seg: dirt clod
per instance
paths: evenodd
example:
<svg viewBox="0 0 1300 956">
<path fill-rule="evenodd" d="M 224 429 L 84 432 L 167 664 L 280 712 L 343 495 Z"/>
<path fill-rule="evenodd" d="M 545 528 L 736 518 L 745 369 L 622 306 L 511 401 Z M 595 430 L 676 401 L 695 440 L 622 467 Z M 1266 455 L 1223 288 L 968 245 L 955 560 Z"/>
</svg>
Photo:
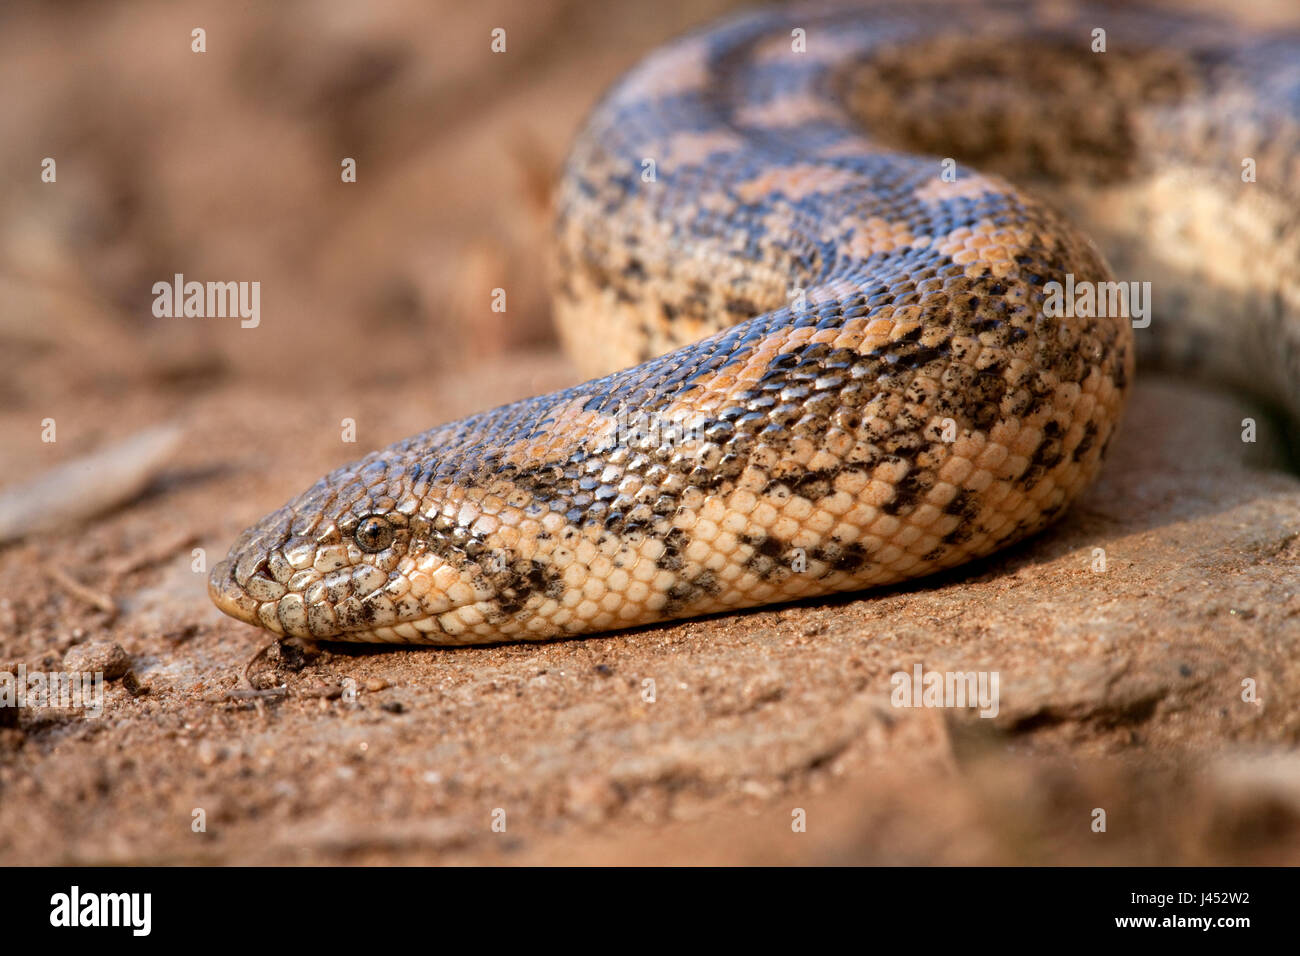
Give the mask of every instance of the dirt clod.
<svg viewBox="0 0 1300 956">
<path fill-rule="evenodd" d="M 70 672 L 85 673 L 102 673 L 105 681 L 117 680 L 127 674 L 131 665 L 130 658 L 119 644 L 109 641 L 95 641 L 76 645 L 65 654 L 63 661 L 64 669 Z"/>
</svg>

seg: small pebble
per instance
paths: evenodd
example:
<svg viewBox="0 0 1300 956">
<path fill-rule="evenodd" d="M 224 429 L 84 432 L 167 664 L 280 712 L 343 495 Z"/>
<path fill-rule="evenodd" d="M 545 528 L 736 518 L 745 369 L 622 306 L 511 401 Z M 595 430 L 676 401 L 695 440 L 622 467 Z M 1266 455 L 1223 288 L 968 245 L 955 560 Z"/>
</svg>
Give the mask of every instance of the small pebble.
<svg viewBox="0 0 1300 956">
<path fill-rule="evenodd" d="M 336 684 L 315 683 L 304 688 L 297 693 L 304 698 L 320 698 L 326 700 L 335 700 L 343 695 L 343 688 Z"/>
<path fill-rule="evenodd" d="M 63 661 L 64 669 L 69 672 L 93 673 L 102 672 L 105 680 L 112 681 L 124 676 L 130 668 L 130 659 L 124 650 L 116 643 L 103 641 L 76 645 L 65 654 Z"/>
<path fill-rule="evenodd" d="M 137 697 L 148 694 L 152 691 L 150 686 L 141 682 L 133 670 L 128 670 L 122 677 L 123 686 L 132 697 Z"/>
<path fill-rule="evenodd" d="M 366 680 L 364 686 L 366 691 L 375 692 L 385 689 L 391 685 L 386 680 L 379 678 L 371 678 Z"/>
</svg>

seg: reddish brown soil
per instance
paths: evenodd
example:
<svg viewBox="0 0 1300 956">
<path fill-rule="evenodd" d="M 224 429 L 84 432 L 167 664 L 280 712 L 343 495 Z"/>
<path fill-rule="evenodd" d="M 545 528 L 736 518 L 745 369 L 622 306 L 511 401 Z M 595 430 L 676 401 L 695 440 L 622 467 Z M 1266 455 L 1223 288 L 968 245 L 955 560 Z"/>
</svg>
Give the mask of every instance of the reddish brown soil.
<svg viewBox="0 0 1300 956">
<path fill-rule="evenodd" d="M 178 422 L 185 439 L 140 497 L 104 515 L 0 548 L 0 668 L 59 669 L 68 651 L 106 640 L 127 652 L 132 676 L 110 684 L 103 717 L 27 708 L 0 720 L 0 863 L 657 862 L 1297 863 L 1300 854 L 1300 482 L 1279 465 L 1279 438 L 1257 410 L 1202 388 L 1144 377 L 1100 482 L 1057 528 L 999 557 L 907 588 L 570 642 L 452 650 L 328 647 L 316 658 L 269 655 L 254 676 L 287 687 L 282 698 L 230 699 L 263 634 L 217 613 L 191 560 L 197 546 L 214 562 L 242 528 L 338 463 L 432 424 L 574 379 L 551 344 L 540 272 L 547 185 L 583 112 L 612 77 L 659 41 L 727 4 L 478 3 L 434 9 L 416 1 L 332 7 L 139 4 L 16 7 L 0 20 L 0 88 L 26 91 L 0 102 L 0 350 L 0 488 L 155 424 Z M 173 275 L 263 282 L 263 324 L 153 318 L 151 284 Z M 891 674 L 923 668 L 998 672 L 999 714 L 891 706 Z M 110 613 L 54 579 L 60 572 L 113 602 Z M 487 54 L 489 29 L 508 26 L 508 55 Z M 337 182 L 341 157 L 358 158 L 358 183 Z M 1260 442 L 1240 441 L 1243 417 L 1261 418 Z M 58 183 L 39 182 L 39 159 L 57 157 Z M 209 53 L 190 53 L 190 29 L 206 26 Z M 490 289 L 509 288 L 509 312 L 490 312 Z M 357 445 L 340 442 L 340 419 L 357 420 Z M 57 420 L 58 442 L 40 442 L 44 418 Z"/>
</svg>

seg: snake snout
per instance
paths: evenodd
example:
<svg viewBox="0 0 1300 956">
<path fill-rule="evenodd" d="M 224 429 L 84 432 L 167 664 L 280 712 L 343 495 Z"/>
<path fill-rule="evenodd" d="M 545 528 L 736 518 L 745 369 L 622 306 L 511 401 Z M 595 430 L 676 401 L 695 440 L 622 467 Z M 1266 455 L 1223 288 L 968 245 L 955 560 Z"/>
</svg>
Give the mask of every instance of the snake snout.
<svg viewBox="0 0 1300 956">
<path fill-rule="evenodd" d="M 260 625 L 258 614 L 259 603 L 250 596 L 239 584 L 235 577 L 235 562 L 228 558 L 218 563 L 212 570 L 208 579 L 208 593 L 215 605 L 224 613 L 246 623 Z"/>
<path fill-rule="evenodd" d="M 208 590 L 211 599 L 221 611 L 241 621 L 281 633 L 296 633 L 297 629 L 287 626 L 280 618 L 278 603 L 288 594 L 287 581 L 289 568 L 283 556 L 284 545 L 288 540 L 293 514 L 286 509 L 281 509 L 245 530 L 232 545 L 227 556 L 213 567 L 208 579 Z"/>
</svg>

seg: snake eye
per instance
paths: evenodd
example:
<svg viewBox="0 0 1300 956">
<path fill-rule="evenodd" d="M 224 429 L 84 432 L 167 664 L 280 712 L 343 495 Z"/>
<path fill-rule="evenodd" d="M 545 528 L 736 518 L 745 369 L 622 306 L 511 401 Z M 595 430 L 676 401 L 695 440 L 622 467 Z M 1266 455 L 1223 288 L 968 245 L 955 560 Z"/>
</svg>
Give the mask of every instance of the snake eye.
<svg viewBox="0 0 1300 956">
<path fill-rule="evenodd" d="M 391 545 L 394 539 L 394 530 L 391 524 L 382 516 L 372 515 L 363 519 L 357 527 L 354 537 L 357 544 L 363 551 L 371 553 L 382 551 Z"/>
</svg>

